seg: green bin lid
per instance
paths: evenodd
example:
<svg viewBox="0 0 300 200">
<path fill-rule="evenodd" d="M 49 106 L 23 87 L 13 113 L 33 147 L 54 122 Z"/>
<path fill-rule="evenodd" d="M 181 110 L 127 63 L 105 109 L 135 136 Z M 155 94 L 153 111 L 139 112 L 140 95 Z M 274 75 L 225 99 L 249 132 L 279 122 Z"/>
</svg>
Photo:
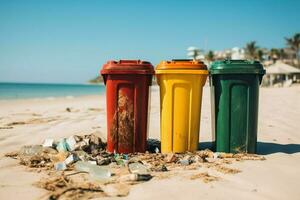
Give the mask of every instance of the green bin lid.
<svg viewBox="0 0 300 200">
<path fill-rule="evenodd" d="M 210 74 L 256 74 L 265 74 L 265 71 L 262 64 L 258 61 L 250 60 L 224 60 L 220 61 L 217 61 L 213 62 L 209 70 L 210 70 Z"/>
</svg>

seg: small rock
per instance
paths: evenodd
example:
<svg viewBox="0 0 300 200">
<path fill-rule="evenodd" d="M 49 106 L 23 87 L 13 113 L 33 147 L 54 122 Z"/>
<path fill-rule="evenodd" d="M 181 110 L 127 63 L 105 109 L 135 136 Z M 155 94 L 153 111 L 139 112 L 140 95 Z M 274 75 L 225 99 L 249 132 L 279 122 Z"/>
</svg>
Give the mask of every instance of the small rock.
<svg viewBox="0 0 300 200">
<path fill-rule="evenodd" d="M 167 167 L 165 165 L 161 165 L 159 171 L 165 172 L 168 171 Z"/>
</svg>

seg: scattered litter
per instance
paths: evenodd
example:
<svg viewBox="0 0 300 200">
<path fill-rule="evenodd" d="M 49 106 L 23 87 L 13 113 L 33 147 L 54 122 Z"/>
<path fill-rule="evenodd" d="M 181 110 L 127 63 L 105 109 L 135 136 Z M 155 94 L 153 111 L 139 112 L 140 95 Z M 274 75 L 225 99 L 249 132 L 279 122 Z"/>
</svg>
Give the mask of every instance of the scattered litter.
<svg viewBox="0 0 300 200">
<path fill-rule="evenodd" d="M 59 153 L 55 152 L 57 153 L 55 154 L 50 155 L 50 158 L 53 163 L 60 162 L 64 162 L 67 158 L 69 154 L 68 152 L 57 152 Z"/>
<path fill-rule="evenodd" d="M 215 159 L 219 158 L 220 154 L 219 152 L 215 152 L 214 154 L 213 152 L 213 158 Z"/>
<path fill-rule="evenodd" d="M 58 152 L 67 152 L 68 151 L 67 146 L 66 139 L 64 138 L 60 140 L 57 145 L 56 148 Z"/>
<path fill-rule="evenodd" d="M 75 150 L 76 146 L 76 141 L 74 137 L 72 136 L 70 136 L 70 137 L 66 139 L 66 144 L 67 150 L 71 151 Z"/>
<path fill-rule="evenodd" d="M 175 154 L 171 153 L 169 154 L 168 154 L 165 160 L 168 164 L 169 163 L 176 162 L 177 160 L 177 158 Z"/>
<path fill-rule="evenodd" d="M 67 165 L 69 165 L 75 162 L 76 160 L 75 156 L 73 154 L 69 155 L 65 160 L 64 163 Z"/>
<path fill-rule="evenodd" d="M 55 170 L 62 171 L 67 169 L 67 167 L 65 163 L 66 162 L 58 162 L 60 163 L 56 163 L 55 166 L 54 164 Z"/>
<path fill-rule="evenodd" d="M 79 160 L 84 161 L 89 161 L 91 158 L 91 156 L 85 152 L 81 150 L 77 151 L 74 152 L 74 153 Z"/>
<path fill-rule="evenodd" d="M 120 181 L 122 182 L 133 181 L 148 181 L 153 177 L 149 174 L 127 174 L 129 175 L 124 175 L 120 177 Z"/>
<path fill-rule="evenodd" d="M 53 147 L 54 141 L 55 140 L 51 138 L 47 138 L 47 140 L 46 138 L 42 146 L 45 147 Z"/>
<path fill-rule="evenodd" d="M 89 163 L 93 165 L 97 165 L 97 162 L 95 161 L 88 161 Z"/>
<path fill-rule="evenodd" d="M 211 158 L 207 157 L 206 159 L 205 157 L 205 161 L 209 163 L 213 163 L 217 161 L 217 159 L 215 158 Z"/>
<path fill-rule="evenodd" d="M 160 151 L 156 146 L 155 151 L 155 153 L 159 153 Z"/>
<path fill-rule="evenodd" d="M 140 174 L 149 174 L 150 171 L 149 170 L 146 166 L 139 162 L 135 162 L 133 163 L 129 163 L 128 166 L 129 170 L 131 173 Z"/>
<path fill-rule="evenodd" d="M 155 139 L 148 139 L 147 142 L 147 151 L 151 153 L 158 153 L 160 152 L 161 144 L 159 140 Z"/>
<path fill-rule="evenodd" d="M 128 162 L 128 155 L 122 154 L 115 154 L 114 157 L 115 160 L 118 165 L 122 165 L 125 166 Z"/>
<path fill-rule="evenodd" d="M 33 168 L 39 168 L 35 171 L 47 170 L 51 175 L 51 179 L 47 179 L 39 182 L 39 186 L 49 191 L 49 199 L 76 199 L 81 198 L 85 199 L 108 196 L 115 197 L 124 196 L 128 195 L 130 186 L 139 182 L 150 181 L 152 177 L 161 178 L 168 178 L 177 174 L 182 170 L 196 170 L 208 168 L 226 174 L 235 174 L 241 172 L 239 169 L 230 168 L 225 165 L 238 161 L 251 160 L 265 160 L 265 157 L 252 154 L 236 154 L 213 152 L 208 149 L 195 152 L 160 154 L 160 141 L 152 139 L 148 140 L 146 153 L 120 154 L 106 152 L 106 144 L 96 134 L 82 136 L 76 135 L 66 138 L 61 139 L 57 142 L 50 138 L 46 139 L 42 145 L 23 146 L 18 152 L 7 153 L 5 156 L 18 159 L 21 164 Z M 205 183 L 221 179 L 204 172 L 189 177 L 191 180 L 202 179 Z"/>
<path fill-rule="evenodd" d="M 89 171 L 91 178 L 92 176 L 92 179 L 101 181 L 109 179 L 111 176 L 111 172 L 106 168 L 102 166 L 93 165 L 92 163 L 93 167 L 91 167 L 90 172 Z"/>
<path fill-rule="evenodd" d="M 26 156 L 30 156 L 37 155 L 41 153 L 42 153 L 43 149 L 44 148 L 40 145 L 34 145 L 30 146 L 23 146 L 20 151 L 20 155 Z"/>
<path fill-rule="evenodd" d="M 75 169 L 78 171 L 88 172 L 93 179 L 98 180 L 103 180 L 107 179 L 111 177 L 111 172 L 106 168 L 95 165 L 88 162 L 86 162 L 78 161 L 75 165 Z"/>
<path fill-rule="evenodd" d="M 191 156 L 188 155 L 186 156 L 182 159 L 179 161 L 181 165 L 188 165 L 192 163 Z"/>
</svg>

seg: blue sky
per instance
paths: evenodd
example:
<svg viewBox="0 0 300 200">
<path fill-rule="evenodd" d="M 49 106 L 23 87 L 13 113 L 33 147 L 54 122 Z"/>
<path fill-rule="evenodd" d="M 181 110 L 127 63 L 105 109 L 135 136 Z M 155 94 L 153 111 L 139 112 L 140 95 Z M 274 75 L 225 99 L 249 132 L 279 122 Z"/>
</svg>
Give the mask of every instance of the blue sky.
<svg viewBox="0 0 300 200">
<path fill-rule="evenodd" d="M 96 76 L 103 63 L 112 59 L 141 59 L 150 61 L 155 65 L 161 60 L 186 57 L 186 49 L 190 46 L 195 46 L 208 50 L 220 50 L 236 46 L 243 47 L 247 42 L 255 40 L 260 47 L 285 47 L 284 37 L 300 32 L 300 0 L 256 0 L 248 1 L 228 0 L 224 1 L 218 0 L 197 1 L 189 0 L 153 0 L 149 1 L 133 0 L 121 0 L 117 1 L 109 0 L 18 0 L 0 0 L 0 82 L 14 82 L 83 83 Z"/>
</svg>

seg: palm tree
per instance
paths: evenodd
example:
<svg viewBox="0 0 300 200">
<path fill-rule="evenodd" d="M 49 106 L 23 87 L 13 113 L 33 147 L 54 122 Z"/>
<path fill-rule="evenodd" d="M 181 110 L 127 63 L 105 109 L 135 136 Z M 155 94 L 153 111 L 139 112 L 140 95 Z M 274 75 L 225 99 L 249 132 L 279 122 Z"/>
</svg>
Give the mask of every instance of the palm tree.
<svg viewBox="0 0 300 200">
<path fill-rule="evenodd" d="M 280 50 L 276 48 L 272 48 L 271 50 L 270 48 L 269 55 L 270 57 L 273 61 L 278 59 L 279 57 L 280 59 Z"/>
<path fill-rule="evenodd" d="M 214 60 L 214 52 L 210 50 L 211 51 L 207 51 L 209 52 L 205 55 L 206 60 L 209 62 L 215 61 Z"/>
<path fill-rule="evenodd" d="M 194 60 L 199 60 L 200 55 L 201 57 L 202 50 L 198 49 L 200 48 L 194 47 L 189 47 L 187 50 L 188 52 L 187 56 L 192 58 Z"/>
<path fill-rule="evenodd" d="M 257 54 L 258 46 L 257 46 L 255 41 L 250 41 L 252 42 L 247 43 L 245 48 L 246 58 L 249 59 L 253 59 L 257 58 Z"/>
<path fill-rule="evenodd" d="M 293 37 L 289 38 L 285 38 L 287 45 L 290 49 L 294 51 L 296 59 L 297 59 L 298 66 L 300 66 L 299 60 L 299 56 L 300 42 L 300 33 L 296 33 Z"/>
<path fill-rule="evenodd" d="M 264 55 L 264 51 L 262 49 L 258 49 L 257 52 L 257 56 L 258 60 L 262 62 L 263 60 Z"/>
</svg>

